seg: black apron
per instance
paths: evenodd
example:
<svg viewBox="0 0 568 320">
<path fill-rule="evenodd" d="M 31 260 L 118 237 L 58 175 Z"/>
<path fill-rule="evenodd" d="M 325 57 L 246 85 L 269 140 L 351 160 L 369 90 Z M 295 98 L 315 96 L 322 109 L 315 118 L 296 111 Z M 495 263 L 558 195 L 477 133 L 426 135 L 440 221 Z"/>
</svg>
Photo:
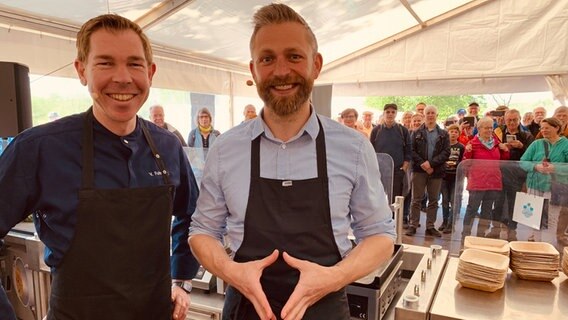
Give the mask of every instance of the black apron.
<svg viewBox="0 0 568 320">
<path fill-rule="evenodd" d="M 85 116 L 82 147 L 83 165 L 82 188 L 79 192 L 79 204 L 77 210 L 77 223 L 73 240 L 60 266 L 54 269 L 48 316 L 47 320 L 58 320 L 145 319 L 152 320 L 171 319 L 172 313 L 170 263 L 169 253 L 173 187 L 170 182 L 163 163 L 158 154 L 152 139 L 143 121 L 139 122 L 163 177 L 164 185 L 152 187 L 111 189 L 94 189 L 93 147 L 93 116 L 91 108 Z"/>
<path fill-rule="evenodd" d="M 283 250 L 294 257 L 306 260 L 325 266 L 332 266 L 339 262 L 341 258 L 332 230 L 330 213 L 325 138 L 323 128 L 318 120 L 320 129 L 316 141 L 318 177 L 304 180 L 283 180 L 260 178 L 260 147 L 261 135 L 251 142 L 251 180 L 245 220 L 243 242 L 237 251 L 234 260 L 238 262 L 243 262 L 261 259 L 271 254 L 274 249 L 279 249 L 280 255 L 277 261 L 265 269 L 261 278 L 261 284 L 275 316 L 279 319 L 282 310 L 299 279 L 299 271 L 287 265 L 282 256 Z M 345 288 L 326 296 L 308 309 L 303 318 L 312 320 L 319 319 L 331 320 L 350 319 Z M 225 302 L 223 319 L 240 320 L 259 319 L 252 303 L 233 288 L 229 286 Z"/>
</svg>

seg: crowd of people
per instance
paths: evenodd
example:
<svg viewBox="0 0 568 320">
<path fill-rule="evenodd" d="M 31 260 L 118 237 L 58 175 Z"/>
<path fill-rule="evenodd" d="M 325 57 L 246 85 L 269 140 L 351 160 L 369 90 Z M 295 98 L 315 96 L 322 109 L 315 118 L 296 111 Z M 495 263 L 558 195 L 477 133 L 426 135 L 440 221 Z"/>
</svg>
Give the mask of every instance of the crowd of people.
<svg viewBox="0 0 568 320">
<path fill-rule="evenodd" d="M 438 118 L 437 108 L 423 103 L 417 104 L 414 112 L 406 110 L 396 122 L 397 104 L 385 104 L 380 120 L 368 135 L 363 129 L 363 122 L 372 120 L 372 113 L 358 122 L 356 109 L 346 108 L 341 114 L 340 121 L 369 138 L 376 152 L 389 154 L 394 161 L 393 196 L 405 196 L 403 223 L 406 236 L 414 236 L 420 226 L 420 211 L 426 212 L 425 235 L 438 237 L 456 230 L 453 219 L 455 213 L 460 214 L 463 190 L 456 191 L 456 169 L 461 162 L 467 160 L 481 160 L 464 162 L 464 172 L 467 182 L 468 197 L 461 232 L 462 238 L 470 234 L 477 217 L 476 236 L 517 240 L 517 222 L 513 220 L 516 193 L 521 191 L 545 197 L 541 229 L 547 229 L 549 225 L 555 227 L 556 239 L 559 245 L 568 244 L 565 232 L 568 225 L 568 212 L 565 204 L 551 202 L 551 181 L 565 182 L 568 178 L 562 167 L 554 163 L 568 163 L 568 138 L 568 107 L 562 106 L 555 109 L 552 117 L 547 118 L 547 110 L 543 107 L 538 107 L 522 116 L 518 110 L 500 106 L 481 115 L 479 103 L 471 102 L 465 110 L 461 108 L 442 122 Z M 561 207 L 552 220 L 549 216 L 549 204 Z M 442 222 L 436 225 L 440 197 L 442 209 Z M 527 240 L 535 241 L 534 232 Z M 461 197 L 454 201 L 454 195 Z"/>
<path fill-rule="evenodd" d="M 534 182 L 533 173 L 518 165 L 502 165 L 498 162 L 486 164 L 487 160 L 535 161 L 540 163 L 545 155 L 523 156 L 535 139 L 542 139 L 552 144 L 554 151 L 553 162 L 568 162 L 568 154 L 563 159 L 563 139 L 558 146 L 550 141 L 548 126 L 552 123 L 559 126 L 559 137 L 568 136 L 568 107 L 557 107 L 552 118 L 546 118 L 546 109 L 540 106 L 522 116 L 518 110 L 500 106 L 481 115 L 479 103 L 472 102 L 465 108 L 460 108 L 452 115 L 441 121 L 436 107 L 419 102 L 413 111 L 404 111 L 397 121 L 398 106 L 392 103 L 386 104 L 378 121 L 374 122 L 374 112 L 363 111 L 360 118 L 356 108 L 347 108 L 340 113 L 339 122 L 369 139 L 376 152 L 391 155 L 394 167 L 391 202 L 397 196 L 405 196 L 403 223 L 406 236 L 414 236 L 420 227 L 421 210 L 426 213 L 424 235 L 437 237 L 454 232 L 454 214 L 460 212 L 463 191 L 455 192 L 457 166 L 464 160 L 485 160 L 476 165 L 469 165 L 466 172 L 468 197 L 461 233 L 463 237 L 469 235 L 477 217 L 476 236 L 517 240 L 517 222 L 512 219 L 516 193 L 527 189 Z M 221 133 L 212 127 L 212 116 L 207 108 L 201 108 L 196 117 L 197 127 L 190 132 L 187 146 L 208 148 Z M 177 130 L 164 121 L 163 107 L 154 105 L 150 110 L 150 119 L 156 124 L 176 134 L 185 147 L 185 142 Z M 532 193 L 547 196 L 542 222 L 543 229 L 548 227 L 548 193 L 541 189 L 531 189 Z M 566 229 L 565 215 L 563 211 L 558 220 L 558 240 L 560 244 L 567 241 L 562 228 Z M 252 105 L 246 105 L 243 110 L 244 122 L 256 118 L 256 108 Z M 437 218 L 440 205 L 442 209 L 441 221 Z M 454 194 L 459 198 L 454 201 Z"/>
</svg>

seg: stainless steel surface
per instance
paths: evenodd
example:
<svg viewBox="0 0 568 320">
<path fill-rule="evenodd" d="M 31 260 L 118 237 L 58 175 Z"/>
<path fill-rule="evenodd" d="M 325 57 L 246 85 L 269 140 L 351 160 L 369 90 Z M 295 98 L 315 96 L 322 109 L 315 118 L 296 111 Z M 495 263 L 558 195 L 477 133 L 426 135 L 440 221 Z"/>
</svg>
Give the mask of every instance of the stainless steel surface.
<svg viewBox="0 0 568 320">
<path fill-rule="evenodd" d="M 395 199 L 394 203 L 391 205 L 394 212 L 394 218 L 396 223 L 396 227 L 397 237 L 395 241 L 395 243 L 400 244 L 402 244 L 403 224 L 404 201 L 404 196 L 396 196 Z"/>
<path fill-rule="evenodd" d="M 401 259 L 404 253 L 402 245 L 395 244 L 394 252 L 390 259 L 381 265 L 377 270 L 347 286 L 346 288 L 351 318 L 352 319 L 382 319 L 397 292 L 400 285 L 401 273 L 400 269 L 402 265 Z"/>
<path fill-rule="evenodd" d="M 395 319 L 412 320 L 420 319 L 427 320 L 429 311 L 437 290 L 438 285 L 442 277 L 448 257 L 448 250 L 443 250 L 439 251 L 423 247 L 409 246 L 405 245 L 405 254 L 402 259 L 416 259 L 417 254 L 422 256 L 419 262 L 413 269 L 406 269 L 415 271 L 406 288 L 402 293 L 402 297 L 415 295 L 417 285 L 419 295 L 418 297 L 418 306 L 416 307 L 414 302 L 410 308 L 404 303 L 403 299 L 399 299 L 395 308 Z M 428 259 L 431 261 L 431 269 L 427 269 Z M 407 256 L 406 250 L 410 251 Z"/>
<path fill-rule="evenodd" d="M 51 286 L 50 268 L 45 265 L 43 258 L 44 254 L 44 245 L 34 234 L 35 229 L 32 223 L 20 223 L 13 229 L 8 234 L 4 239 L 6 248 L 6 256 L 3 262 L 2 273 L 2 281 L 5 287 L 8 298 L 14 309 L 18 318 L 22 320 L 41 320 L 47 314 L 48 302 Z"/>
<path fill-rule="evenodd" d="M 386 279 L 381 283 L 380 288 L 371 288 L 351 285 L 347 286 L 347 291 L 351 317 L 350 319 L 369 319 L 378 320 L 383 319 L 395 297 L 401 284 L 401 271 L 402 261 L 398 261 Z"/>
<path fill-rule="evenodd" d="M 209 292 L 213 292 L 217 284 L 216 277 L 205 269 L 204 267 L 200 266 L 196 275 L 192 280 L 192 284 L 194 288 L 196 288 L 204 290 Z"/>
<path fill-rule="evenodd" d="M 550 282 L 529 281 L 519 279 L 509 270 L 504 288 L 493 293 L 484 292 L 462 287 L 455 279 L 459 258 L 450 258 L 436 297 L 431 309 L 431 320 L 468 319 L 501 319 L 506 320 L 529 319 L 533 320 L 538 319 L 555 320 L 568 319 L 568 278 L 562 271 L 559 277 Z"/>
<path fill-rule="evenodd" d="M 191 304 L 189 310 L 186 320 L 200 320 L 205 319 L 216 320 L 221 318 L 225 296 L 213 292 L 211 293 L 206 293 L 202 290 L 196 289 L 192 291 L 190 296 L 191 300 Z"/>
</svg>

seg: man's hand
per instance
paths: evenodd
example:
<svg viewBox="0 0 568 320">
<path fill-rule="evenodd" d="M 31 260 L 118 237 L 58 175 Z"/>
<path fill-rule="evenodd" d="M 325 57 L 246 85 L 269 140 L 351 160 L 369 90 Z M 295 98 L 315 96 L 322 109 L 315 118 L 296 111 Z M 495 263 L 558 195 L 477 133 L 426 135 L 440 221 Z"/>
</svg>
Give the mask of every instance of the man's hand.
<svg viewBox="0 0 568 320">
<path fill-rule="evenodd" d="M 408 168 L 409 168 L 410 162 L 408 161 L 404 161 L 402 167 L 401 165 L 401 169 L 405 172 L 407 172 Z"/>
<path fill-rule="evenodd" d="M 270 255 L 260 260 L 251 261 L 243 263 L 235 263 L 229 276 L 228 282 L 249 300 L 253 305 L 261 320 L 276 320 L 265 294 L 260 283 L 260 279 L 264 269 L 274 263 L 277 259 L 279 255 L 278 250 L 274 250 Z"/>
<path fill-rule="evenodd" d="M 181 288 L 177 286 L 172 286 L 171 298 L 174 305 L 173 312 L 173 320 L 179 319 L 184 320 L 186 317 L 190 304 L 190 298 L 188 293 L 187 293 Z"/>
<path fill-rule="evenodd" d="M 324 267 L 314 263 L 304 260 L 297 259 L 284 252 L 283 257 L 286 263 L 290 266 L 300 271 L 300 278 L 293 292 L 282 310 L 281 317 L 286 320 L 300 320 L 307 309 L 329 293 L 339 290 L 342 286 L 338 281 L 339 278 L 334 270 L 339 270 L 335 267 Z"/>
<path fill-rule="evenodd" d="M 509 142 L 506 144 L 510 147 L 508 148 L 515 148 L 520 149 L 524 146 L 522 142 L 518 140 L 514 140 Z"/>
<path fill-rule="evenodd" d="M 507 145 L 508 144 L 500 143 L 498 146 L 498 148 L 505 152 L 509 151 L 509 149 Z"/>
<path fill-rule="evenodd" d="M 429 169 L 433 169 L 432 168 L 429 162 L 429 161 L 427 161 L 423 162 L 420 166 L 424 171 L 428 172 Z"/>
</svg>

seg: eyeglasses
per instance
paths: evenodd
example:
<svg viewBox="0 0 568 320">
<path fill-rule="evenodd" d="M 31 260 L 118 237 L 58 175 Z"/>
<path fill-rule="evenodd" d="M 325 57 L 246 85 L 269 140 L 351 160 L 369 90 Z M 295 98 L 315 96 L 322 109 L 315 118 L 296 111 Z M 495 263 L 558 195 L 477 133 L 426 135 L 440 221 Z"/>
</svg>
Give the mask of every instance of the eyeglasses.
<svg viewBox="0 0 568 320">
<path fill-rule="evenodd" d="M 209 118 L 209 116 L 207 115 L 199 115 L 198 118 Z"/>
<path fill-rule="evenodd" d="M 347 115 L 343 117 L 346 119 L 354 119 L 357 117 L 354 115 Z"/>
</svg>

